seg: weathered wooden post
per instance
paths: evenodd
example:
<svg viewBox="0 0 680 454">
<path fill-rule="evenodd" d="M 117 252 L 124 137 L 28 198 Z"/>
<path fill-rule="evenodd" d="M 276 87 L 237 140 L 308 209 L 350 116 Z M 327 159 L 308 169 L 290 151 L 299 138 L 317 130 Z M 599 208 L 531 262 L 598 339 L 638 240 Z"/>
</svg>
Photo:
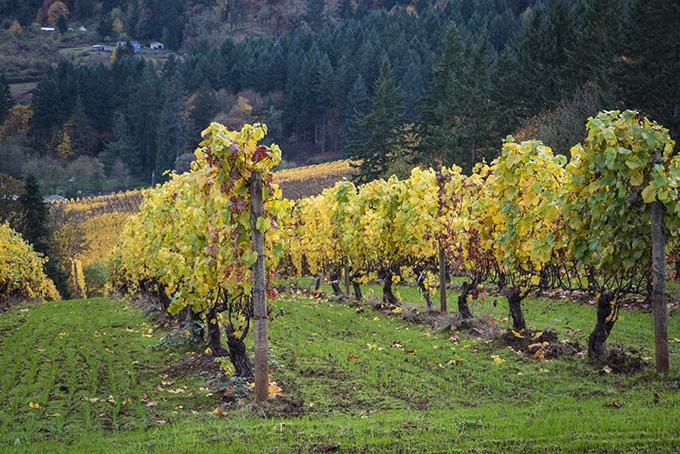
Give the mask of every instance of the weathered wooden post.
<svg viewBox="0 0 680 454">
<path fill-rule="evenodd" d="M 254 350 L 255 402 L 257 404 L 264 402 L 268 399 L 268 323 L 266 293 L 264 242 L 264 237 L 257 227 L 257 222 L 263 213 L 262 182 L 262 177 L 260 173 L 256 172 L 251 175 L 250 185 L 251 205 L 251 229 L 252 249 L 257 255 L 257 260 L 254 265 L 252 271 L 253 282 L 252 293 L 254 328 Z"/>
</svg>

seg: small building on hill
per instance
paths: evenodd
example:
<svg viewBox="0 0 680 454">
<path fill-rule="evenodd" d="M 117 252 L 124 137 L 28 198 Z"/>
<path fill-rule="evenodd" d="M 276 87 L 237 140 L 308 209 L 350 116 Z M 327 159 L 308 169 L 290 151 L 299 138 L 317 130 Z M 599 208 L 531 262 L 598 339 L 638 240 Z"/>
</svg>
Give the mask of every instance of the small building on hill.
<svg viewBox="0 0 680 454">
<path fill-rule="evenodd" d="M 164 44 L 160 42 L 155 41 L 150 43 L 150 48 L 153 50 L 159 51 L 160 50 L 164 50 Z"/>
</svg>

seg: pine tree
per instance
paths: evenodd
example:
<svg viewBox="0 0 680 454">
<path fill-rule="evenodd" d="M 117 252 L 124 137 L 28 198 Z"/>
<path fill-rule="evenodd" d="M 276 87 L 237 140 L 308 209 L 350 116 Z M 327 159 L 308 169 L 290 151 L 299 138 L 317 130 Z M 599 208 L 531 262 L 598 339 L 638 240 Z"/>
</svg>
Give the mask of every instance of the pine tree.
<svg viewBox="0 0 680 454">
<path fill-rule="evenodd" d="M 24 192 L 19 199 L 22 209 L 22 224 L 20 230 L 24 239 L 33 245 L 34 250 L 48 257 L 44 270 L 47 276 L 53 280 L 58 291 L 64 298 L 68 298 L 70 295 L 67 282 L 67 275 L 59 268 L 56 257 L 53 257 L 51 253 L 51 233 L 49 227 L 49 209 L 42 197 L 37 178 L 33 175 L 28 174 L 24 186 Z"/>
<path fill-rule="evenodd" d="M 448 165 L 456 164 L 462 167 L 468 173 L 475 164 L 485 158 L 491 158 L 498 143 L 499 129 L 496 104 L 492 98 L 491 71 L 488 54 L 488 35 L 484 32 L 478 41 L 470 41 L 463 47 L 455 25 L 451 25 L 447 33 L 444 51 L 439 63 L 433 70 L 432 82 L 420 102 L 418 108 L 419 120 L 416 126 L 417 139 L 414 150 L 418 162 L 431 166 Z"/>
<path fill-rule="evenodd" d="M 162 92 L 163 106 L 159 115 L 158 136 L 156 140 L 156 144 L 155 173 L 157 177 L 157 181 L 161 182 L 166 179 L 163 175 L 165 171 L 174 169 L 176 160 L 183 152 L 187 139 L 186 123 L 182 114 L 185 110 L 184 99 L 183 93 L 181 89 L 181 83 L 178 73 L 166 81 Z"/>
<path fill-rule="evenodd" d="M 361 184 L 381 177 L 388 176 L 389 169 L 397 162 L 403 162 L 407 157 L 405 153 L 405 134 L 403 128 L 406 122 L 403 106 L 403 97 L 394 81 L 390 65 L 387 60 L 383 58 L 380 69 L 380 74 L 374 86 L 374 94 L 370 99 L 370 111 L 366 114 L 358 114 L 350 127 L 350 133 L 354 138 L 348 142 L 349 158 L 358 162 L 359 174 L 355 179 Z"/>
<path fill-rule="evenodd" d="M 4 73 L 0 75 L 0 125 L 4 122 L 7 117 L 10 110 L 14 105 L 15 101 L 11 94 L 10 89 L 10 85 L 6 78 Z"/>
<path fill-rule="evenodd" d="M 678 147 L 677 142 L 680 138 L 680 4 L 673 0 L 661 0 L 651 5 L 638 0 L 629 0 L 629 6 L 622 22 L 622 28 L 625 32 L 625 37 L 619 42 L 622 44 L 612 69 L 612 84 L 617 95 L 628 108 L 640 110 L 669 129 L 672 137 L 676 140 L 676 151 Z"/>
</svg>

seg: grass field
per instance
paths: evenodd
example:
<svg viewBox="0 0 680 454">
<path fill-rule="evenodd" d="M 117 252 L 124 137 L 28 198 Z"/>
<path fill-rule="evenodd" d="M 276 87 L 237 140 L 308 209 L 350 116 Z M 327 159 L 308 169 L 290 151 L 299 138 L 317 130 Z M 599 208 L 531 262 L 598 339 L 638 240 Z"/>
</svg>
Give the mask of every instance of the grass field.
<svg viewBox="0 0 680 454">
<path fill-rule="evenodd" d="M 165 332 L 137 307 L 125 302 L 97 299 L 18 306 L 0 317 L 0 452 L 345 452 L 677 452 L 680 448 L 679 312 L 671 310 L 670 325 L 672 375 L 660 377 L 653 371 L 653 335 L 650 315 L 640 310 L 623 310 L 608 343 L 643 359 L 650 366 L 632 374 L 607 373 L 605 367 L 578 354 L 595 320 L 595 307 L 561 300 L 533 299 L 525 304 L 527 323 L 535 330 L 552 330 L 574 351 L 560 359 L 536 360 L 515 351 L 497 337 L 488 339 L 471 329 L 452 329 L 445 323 L 439 331 L 404 319 L 423 315 L 424 307 L 415 288 L 398 288 L 408 305 L 401 315 L 375 311 L 368 305 L 347 305 L 288 291 L 272 305 L 285 313 L 270 324 L 271 376 L 283 392 L 261 408 L 251 406 L 247 384 L 214 380 L 219 371 L 200 346 L 184 343 L 182 335 Z M 487 297 L 473 302 L 472 311 L 484 315 L 484 327 L 509 328 L 504 299 Z M 364 289 L 369 297 L 378 291 L 375 286 Z"/>
</svg>

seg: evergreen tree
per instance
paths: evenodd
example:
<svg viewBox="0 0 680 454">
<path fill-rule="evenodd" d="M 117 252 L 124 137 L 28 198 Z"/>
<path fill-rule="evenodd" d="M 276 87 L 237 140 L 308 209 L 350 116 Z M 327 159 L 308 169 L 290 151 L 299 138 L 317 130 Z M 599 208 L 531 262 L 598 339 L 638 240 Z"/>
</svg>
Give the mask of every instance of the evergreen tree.
<svg viewBox="0 0 680 454">
<path fill-rule="evenodd" d="M 497 119 L 497 108 L 492 96 L 491 71 L 488 54 L 488 35 L 483 33 L 477 42 L 472 41 L 462 46 L 455 25 L 451 25 L 446 40 L 444 52 L 440 62 L 433 71 L 433 81 L 418 105 L 419 121 L 416 127 L 417 142 L 415 148 L 415 153 L 418 161 L 427 165 L 433 166 L 457 164 L 468 173 L 475 164 L 485 158 L 490 160 L 499 142 L 498 138 L 502 131 Z"/>
<path fill-rule="evenodd" d="M 567 59 L 563 73 L 563 84 L 567 90 L 572 91 L 587 85 L 595 85 L 606 91 L 612 84 L 610 75 L 612 63 L 621 54 L 621 44 L 625 38 L 624 20 L 627 0 L 579 0 L 574 6 L 572 11 L 573 31 L 573 40 L 567 43 L 565 48 Z"/>
<path fill-rule="evenodd" d="M 103 14 L 100 19 L 98 23 L 97 30 L 98 35 L 101 40 L 105 40 L 112 36 L 114 31 L 113 28 L 113 20 L 109 14 Z"/>
<path fill-rule="evenodd" d="M 400 88 L 404 96 L 405 114 L 406 118 L 413 123 L 417 118 L 416 108 L 418 101 L 421 97 L 425 86 L 425 82 L 421 72 L 422 65 L 418 63 L 418 59 L 414 58 L 408 65 L 401 80 Z"/>
<path fill-rule="evenodd" d="M 0 75 L 0 125 L 4 122 L 7 117 L 10 110 L 14 105 L 15 101 L 11 94 L 10 89 L 10 85 L 6 78 L 4 73 Z"/>
<path fill-rule="evenodd" d="M 453 23 L 447 31 L 443 53 L 439 62 L 433 69 L 432 81 L 421 99 L 417 108 L 419 119 L 415 130 L 417 138 L 417 142 L 414 150 L 417 161 L 429 166 L 438 166 L 448 163 L 445 155 L 456 148 L 454 125 L 454 120 L 459 113 L 459 101 L 457 87 L 460 82 L 459 71 L 464 65 L 462 58 L 462 48 L 457 27 Z"/>
<path fill-rule="evenodd" d="M 397 162 L 402 162 L 406 159 L 405 152 L 405 134 L 403 128 L 406 121 L 403 110 L 403 97 L 393 79 L 390 63 L 384 58 L 380 68 L 380 74 L 374 85 L 374 94 L 370 99 L 370 111 L 366 114 L 357 115 L 350 128 L 353 139 L 348 142 L 349 158 L 358 162 L 359 174 L 356 179 L 359 183 L 363 183 L 386 176 L 390 168 Z"/>
<path fill-rule="evenodd" d="M 214 91 L 207 82 L 202 84 L 198 91 L 191 97 L 189 119 L 190 123 L 190 133 L 189 138 L 190 142 L 200 141 L 200 134 L 204 129 L 208 127 L 215 116 L 218 112 L 219 108 L 215 91 Z"/>
<path fill-rule="evenodd" d="M 503 95 L 504 108 L 512 112 L 520 120 L 537 114 L 544 110 L 554 108 L 563 97 L 565 86 L 565 73 L 568 61 L 568 49 L 574 48 L 575 40 L 573 5 L 571 0 L 550 0 L 534 8 L 525 19 L 519 35 L 513 46 L 505 51 L 499 66 L 504 69 L 499 78 L 499 94 Z"/>
<path fill-rule="evenodd" d="M 63 298 L 68 298 L 70 295 L 67 282 L 67 275 L 59 268 L 56 257 L 52 257 L 50 244 L 51 240 L 51 233 L 49 229 L 49 209 L 44 201 L 40 191 L 37 178 L 29 174 L 26 179 L 24 186 L 24 192 L 19 199 L 22 209 L 22 225 L 20 231 L 24 239 L 33 245 L 34 250 L 48 257 L 48 260 L 44 267 L 45 274 L 53 280 L 57 289 Z"/>
<path fill-rule="evenodd" d="M 105 172 L 110 173 L 115 161 L 120 160 L 128 169 L 137 169 L 141 167 L 140 157 L 134 142 L 131 136 L 130 129 L 127 119 L 124 114 L 120 114 L 116 119 L 114 127 L 113 140 L 105 145 L 102 160 L 105 166 Z"/>
<path fill-rule="evenodd" d="M 174 169 L 176 160 L 182 153 L 187 141 L 185 120 L 182 114 L 185 110 L 184 97 L 181 88 L 181 83 L 178 73 L 166 81 L 162 92 L 163 106 L 160 112 L 159 117 L 158 136 L 156 140 L 156 144 L 157 148 L 155 162 L 155 173 L 159 182 L 165 181 L 166 177 L 163 176 L 165 171 Z"/>
<path fill-rule="evenodd" d="M 622 46 L 612 68 L 612 84 L 616 95 L 624 102 L 626 107 L 640 110 L 669 129 L 672 137 L 676 140 L 676 152 L 679 148 L 680 129 L 680 4 L 673 0 L 660 0 L 652 5 L 638 0 L 630 0 L 629 8 L 624 16 L 622 27 L 626 32 L 625 39 L 621 39 Z"/>
</svg>

